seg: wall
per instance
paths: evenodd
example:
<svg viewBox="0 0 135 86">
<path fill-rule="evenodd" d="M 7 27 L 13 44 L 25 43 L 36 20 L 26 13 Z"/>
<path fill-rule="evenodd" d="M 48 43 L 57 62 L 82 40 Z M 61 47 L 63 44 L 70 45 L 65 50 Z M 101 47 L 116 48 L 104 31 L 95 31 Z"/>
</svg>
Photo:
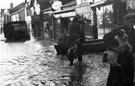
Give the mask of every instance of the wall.
<svg viewBox="0 0 135 86">
<path fill-rule="evenodd" d="M 19 21 L 25 21 L 25 9 L 23 9 L 18 13 L 19 15 Z"/>
<path fill-rule="evenodd" d="M 25 8 L 22 8 L 22 9 L 16 12 L 11 14 L 10 17 L 11 17 L 11 21 L 25 21 Z"/>
</svg>

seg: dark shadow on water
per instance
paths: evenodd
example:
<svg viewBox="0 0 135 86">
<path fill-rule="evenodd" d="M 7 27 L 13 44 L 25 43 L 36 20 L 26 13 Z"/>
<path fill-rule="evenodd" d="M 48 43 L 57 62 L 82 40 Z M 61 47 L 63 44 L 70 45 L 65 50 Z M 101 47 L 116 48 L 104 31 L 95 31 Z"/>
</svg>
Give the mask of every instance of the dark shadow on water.
<svg viewBox="0 0 135 86">
<path fill-rule="evenodd" d="M 19 39 L 17 40 L 5 40 L 5 43 L 10 43 L 17 42 L 21 42 L 30 41 L 26 39 Z"/>
<path fill-rule="evenodd" d="M 85 73 L 87 66 L 85 63 L 81 62 L 78 62 L 74 64 L 75 67 L 71 74 L 70 79 L 71 79 L 68 86 L 84 86 L 83 83 L 83 74 Z"/>
</svg>

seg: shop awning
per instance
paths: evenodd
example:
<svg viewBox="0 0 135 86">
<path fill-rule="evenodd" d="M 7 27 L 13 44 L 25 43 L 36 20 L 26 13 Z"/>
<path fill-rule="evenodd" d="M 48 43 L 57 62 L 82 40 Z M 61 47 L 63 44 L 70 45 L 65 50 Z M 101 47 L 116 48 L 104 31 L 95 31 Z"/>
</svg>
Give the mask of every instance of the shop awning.
<svg viewBox="0 0 135 86">
<path fill-rule="evenodd" d="M 58 11 L 53 12 L 53 14 L 58 14 L 63 13 L 70 12 L 74 11 L 74 8 L 69 8 L 65 9 Z"/>
<path fill-rule="evenodd" d="M 71 17 L 76 16 L 76 14 L 74 10 L 73 12 L 69 12 L 57 14 L 54 14 L 55 19 L 56 18 L 60 18 Z"/>
<path fill-rule="evenodd" d="M 69 17 L 76 16 L 76 14 L 74 8 L 69 8 L 55 12 L 53 12 L 54 17 L 56 18 L 60 18 Z"/>
</svg>

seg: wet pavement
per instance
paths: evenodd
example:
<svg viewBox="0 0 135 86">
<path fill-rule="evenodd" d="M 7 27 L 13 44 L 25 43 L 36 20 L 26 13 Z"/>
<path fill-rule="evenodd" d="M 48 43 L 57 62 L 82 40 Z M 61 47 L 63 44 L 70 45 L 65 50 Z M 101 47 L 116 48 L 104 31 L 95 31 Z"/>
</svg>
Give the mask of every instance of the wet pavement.
<svg viewBox="0 0 135 86">
<path fill-rule="evenodd" d="M 37 40 L 33 39 L 28 41 L 22 42 L 4 42 L 4 40 L 1 40 L 0 43 L 0 78 L 1 76 L 0 82 L 0 86 L 105 86 L 108 75 L 109 70 L 109 66 L 105 65 L 102 64 L 102 53 L 93 53 L 88 55 L 84 55 L 83 57 L 83 61 L 84 62 L 80 63 L 76 60 L 74 62 L 74 66 L 69 66 L 69 61 L 68 61 L 66 56 L 57 56 L 54 47 L 52 46 L 54 42 L 53 42 L 49 40 Z"/>
</svg>

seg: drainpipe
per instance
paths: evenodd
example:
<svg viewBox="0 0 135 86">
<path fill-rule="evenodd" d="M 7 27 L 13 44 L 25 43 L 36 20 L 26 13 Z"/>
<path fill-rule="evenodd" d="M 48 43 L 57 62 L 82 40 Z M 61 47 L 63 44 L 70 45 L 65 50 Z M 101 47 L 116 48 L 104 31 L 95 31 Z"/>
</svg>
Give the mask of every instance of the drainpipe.
<svg viewBox="0 0 135 86">
<path fill-rule="evenodd" d="M 43 12 L 41 10 L 40 15 L 40 22 L 41 34 L 41 38 L 44 38 L 44 34 L 43 27 Z"/>
<path fill-rule="evenodd" d="M 97 19 L 96 8 L 91 9 L 93 10 L 93 24 L 94 22 L 93 27 L 93 39 L 98 39 L 98 32 L 97 23 Z"/>
<path fill-rule="evenodd" d="M 51 14 L 52 20 L 52 28 L 53 32 L 52 30 L 53 36 L 53 40 L 55 40 L 55 25 L 54 21 L 55 23 L 54 19 L 55 21 L 53 14 L 54 13 Z"/>
</svg>

